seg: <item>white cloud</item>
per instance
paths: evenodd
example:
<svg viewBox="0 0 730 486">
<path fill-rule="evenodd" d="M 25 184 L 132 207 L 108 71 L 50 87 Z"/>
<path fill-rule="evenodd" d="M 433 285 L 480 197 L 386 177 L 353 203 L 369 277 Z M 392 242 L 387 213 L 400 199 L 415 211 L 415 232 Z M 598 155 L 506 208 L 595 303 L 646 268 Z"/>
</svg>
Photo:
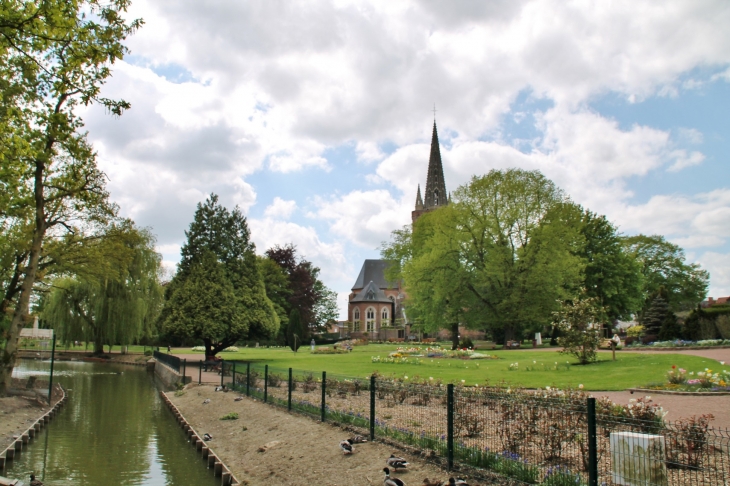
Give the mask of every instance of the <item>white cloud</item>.
<svg viewBox="0 0 730 486">
<path fill-rule="evenodd" d="M 707 251 L 698 260 L 701 265 L 710 272 L 711 278 L 711 284 L 707 295 L 716 298 L 730 296 L 730 254 Z"/>
<path fill-rule="evenodd" d="M 267 207 L 264 212 L 265 216 L 271 218 L 288 219 L 297 207 L 296 201 L 292 200 L 284 200 L 277 196 L 273 200 L 272 204 Z"/>
<path fill-rule="evenodd" d="M 669 168 L 668 171 L 675 172 L 685 168 L 700 164 L 705 158 L 704 154 L 698 151 L 694 151 L 688 154 L 686 150 L 678 149 L 670 152 L 670 157 L 676 160 Z"/>
</svg>

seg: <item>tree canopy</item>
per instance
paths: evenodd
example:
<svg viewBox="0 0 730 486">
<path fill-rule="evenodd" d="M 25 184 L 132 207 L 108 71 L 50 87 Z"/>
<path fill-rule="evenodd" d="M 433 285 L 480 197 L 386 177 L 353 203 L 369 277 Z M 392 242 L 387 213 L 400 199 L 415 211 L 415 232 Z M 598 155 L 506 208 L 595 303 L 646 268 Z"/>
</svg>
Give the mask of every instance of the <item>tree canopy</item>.
<svg viewBox="0 0 730 486">
<path fill-rule="evenodd" d="M 394 262 L 393 268 L 404 278 L 411 311 L 427 330 L 452 326 L 455 321 L 471 327 L 489 328 L 497 340 L 519 338 L 527 330 L 540 329 L 549 321 L 558 301 L 572 295 L 580 286 L 584 263 L 577 253 L 582 241 L 576 220 L 580 212 L 555 185 L 538 172 L 512 169 L 504 171 L 491 170 L 486 176 L 473 177 L 469 183 L 458 188 L 452 195 L 452 204 L 418 218 L 410 234 L 407 229 L 396 233 L 392 244 L 385 244 L 383 257 Z"/>
<path fill-rule="evenodd" d="M 4 311 L 14 308 L 12 318 L 7 326 L 5 347 L 0 358 L 0 395 L 6 390 L 16 357 L 19 332 L 28 318 L 29 305 L 36 281 L 42 279 L 44 271 L 40 266 L 49 237 L 57 239 L 70 235 L 82 235 L 89 226 L 109 224 L 116 214 L 116 207 L 108 202 L 104 176 L 96 165 L 96 156 L 82 128 L 79 106 L 99 103 L 117 117 L 130 107 L 128 102 L 100 97 L 101 88 L 111 73 L 111 65 L 127 53 L 123 41 L 142 24 L 141 20 L 126 21 L 124 14 L 129 5 L 129 0 L 83 0 L 71 2 L 63 0 L 26 1 L 0 0 L 0 155 L 0 184 L 4 190 L 0 203 L 3 230 L 13 228 L 0 242 L 3 252 L 10 251 L 10 271 L 4 271 Z"/>
<path fill-rule="evenodd" d="M 705 298 L 709 283 L 709 273 L 695 263 L 687 263 L 683 250 L 677 245 L 667 241 L 663 236 L 657 235 L 647 236 L 643 234 L 624 238 L 624 243 L 629 253 L 633 255 L 639 263 L 643 277 L 643 295 L 644 305 L 639 317 L 648 309 L 654 296 L 663 288 L 664 298 L 672 311 L 688 310 L 693 308 Z"/>
<path fill-rule="evenodd" d="M 206 349 L 206 358 L 211 356 L 243 339 L 264 339 L 274 337 L 279 330 L 280 321 L 273 303 L 267 296 L 258 261 L 254 252 L 255 246 L 251 241 L 246 219 L 237 207 L 230 211 L 218 203 L 218 195 L 212 194 L 204 203 L 199 203 L 189 230 L 185 232 L 187 240 L 181 249 L 182 258 L 176 274 L 165 290 L 165 301 L 160 317 L 161 330 L 166 334 L 202 340 Z"/>
<path fill-rule="evenodd" d="M 130 344 L 144 337 L 150 337 L 154 332 L 154 323 L 158 313 L 162 295 L 158 279 L 161 257 L 154 249 L 154 239 L 148 231 L 129 226 L 122 232 L 117 232 L 114 236 L 100 240 L 98 244 L 115 253 L 115 266 L 102 268 L 98 272 L 81 274 L 73 277 L 64 276 L 54 280 L 48 293 L 41 301 L 41 316 L 45 323 L 57 331 L 62 341 L 67 343 L 76 340 L 94 342 L 94 353 L 103 352 L 103 345 Z"/>
</svg>

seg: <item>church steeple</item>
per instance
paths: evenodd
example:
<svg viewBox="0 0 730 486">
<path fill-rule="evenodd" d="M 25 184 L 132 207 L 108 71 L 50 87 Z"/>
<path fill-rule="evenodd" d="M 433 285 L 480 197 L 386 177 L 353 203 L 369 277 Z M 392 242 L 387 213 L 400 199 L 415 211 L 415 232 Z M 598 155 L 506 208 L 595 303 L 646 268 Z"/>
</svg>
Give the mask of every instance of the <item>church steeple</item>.
<svg viewBox="0 0 730 486">
<path fill-rule="evenodd" d="M 445 183 L 439 145 L 436 122 L 434 121 L 426 186 L 424 196 L 424 209 L 433 209 L 440 206 L 444 206 L 448 204 L 448 194 L 445 187 Z"/>
<path fill-rule="evenodd" d="M 415 210 L 420 210 L 424 209 L 424 207 L 420 189 L 420 184 L 418 185 L 417 194 L 415 208 Z"/>
</svg>

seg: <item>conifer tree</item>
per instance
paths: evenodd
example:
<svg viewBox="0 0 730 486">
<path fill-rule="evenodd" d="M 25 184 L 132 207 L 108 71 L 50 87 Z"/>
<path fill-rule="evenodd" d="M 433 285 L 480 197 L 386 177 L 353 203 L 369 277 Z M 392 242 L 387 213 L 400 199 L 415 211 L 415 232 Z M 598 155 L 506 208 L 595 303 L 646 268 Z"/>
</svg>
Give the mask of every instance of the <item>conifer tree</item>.
<svg viewBox="0 0 730 486">
<path fill-rule="evenodd" d="M 160 318 L 162 331 L 173 336 L 202 340 L 206 350 L 206 358 L 212 358 L 217 353 L 243 339 L 266 339 L 275 336 L 279 327 L 279 319 L 271 300 L 267 297 L 246 219 L 237 207 L 230 211 L 218 203 L 218 195 L 212 194 L 205 202 L 198 204 L 194 219 L 186 233 L 187 240 L 181 249 L 181 259 L 177 273 L 166 289 L 164 306 Z"/>
<path fill-rule="evenodd" d="M 294 308 L 290 313 L 287 331 L 287 341 L 291 349 L 296 352 L 301 345 L 304 337 L 302 319 L 298 309 Z"/>
</svg>

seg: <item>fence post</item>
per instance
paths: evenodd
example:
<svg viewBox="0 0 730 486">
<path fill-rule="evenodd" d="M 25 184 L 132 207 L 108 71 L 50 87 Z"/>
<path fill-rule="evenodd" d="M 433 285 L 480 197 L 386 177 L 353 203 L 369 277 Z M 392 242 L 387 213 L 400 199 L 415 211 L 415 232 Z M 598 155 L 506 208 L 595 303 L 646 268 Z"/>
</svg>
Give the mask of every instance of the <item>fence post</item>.
<svg viewBox="0 0 730 486">
<path fill-rule="evenodd" d="M 202 382 L 202 374 L 203 362 L 201 359 L 199 362 L 199 386 Z"/>
<path fill-rule="evenodd" d="M 249 396 L 250 396 L 250 362 L 248 362 L 247 365 L 247 369 L 246 374 L 247 372 L 246 385 L 246 395 Z"/>
<path fill-rule="evenodd" d="M 322 392 L 321 401 L 321 421 L 325 423 L 325 408 L 326 404 L 325 400 L 326 392 L 326 373 L 324 370 L 322 373 L 322 381 L 321 394 Z"/>
<path fill-rule="evenodd" d="M 448 470 L 452 470 L 453 466 L 454 446 L 454 425 L 453 421 L 454 417 L 454 384 L 448 384 L 447 387 L 447 450 Z"/>
<path fill-rule="evenodd" d="M 265 365 L 264 386 L 264 398 L 263 400 L 265 404 L 267 402 L 268 388 L 268 364 Z"/>
<path fill-rule="evenodd" d="M 597 445 L 596 419 L 595 406 L 595 398 L 591 397 L 587 399 L 587 415 L 588 437 L 588 450 L 589 448 L 588 467 L 589 478 L 588 485 L 591 486 L 598 486 Z"/>
<path fill-rule="evenodd" d="M 375 397 L 376 392 L 375 388 L 376 384 L 376 378 L 374 374 L 370 378 L 370 440 L 374 442 L 375 436 Z"/>
<path fill-rule="evenodd" d="M 221 364 L 220 369 L 221 379 L 220 386 L 223 387 L 224 383 L 224 375 L 226 362 L 225 361 L 221 361 L 220 364 Z"/>
<path fill-rule="evenodd" d="M 237 363 L 233 362 L 232 365 L 232 382 L 231 389 L 235 390 L 236 381 L 235 378 L 236 371 L 235 364 Z"/>
<path fill-rule="evenodd" d="M 293 376 L 293 372 L 292 368 L 289 368 L 288 385 L 288 410 L 291 411 L 292 407 L 292 392 Z"/>
<path fill-rule="evenodd" d="M 183 380 L 183 384 L 185 384 L 186 370 L 186 359 L 183 359 L 183 371 L 182 376 Z"/>
</svg>

